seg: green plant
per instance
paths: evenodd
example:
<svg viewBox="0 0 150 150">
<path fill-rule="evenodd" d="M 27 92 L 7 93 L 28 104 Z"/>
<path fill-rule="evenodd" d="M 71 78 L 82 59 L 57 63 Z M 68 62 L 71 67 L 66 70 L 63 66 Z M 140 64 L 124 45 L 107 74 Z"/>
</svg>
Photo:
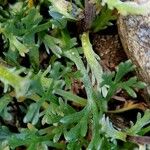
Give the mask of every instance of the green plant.
<svg viewBox="0 0 150 150">
<path fill-rule="evenodd" d="M 75 23 L 78 19 L 78 15 L 82 13 L 83 5 L 81 1 L 72 3 L 64 0 L 60 1 L 47 0 L 38 2 L 37 6 L 29 7 L 29 3 L 23 1 L 17 2 L 13 5 L 9 5 L 6 7 L 1 7 L 0 21 L 0 31 L 3 43 L 3 53 L 0 60 L 0 87 L 5 90 L 1 92 L 0 105 L 0 149 L 15 149 L 22 146 L 29 150 L 46 150 L 50 148 L 57 149 L 97 149 L 118 149 L 130 147 L 134 148 L 138 146 L 128 142 L 128 136 L 143 136 L 150 131 L 149 123 L 150 121 L 149 110 L 145 111 L 143 116 L 138 114 L 136 123 L 125 129 L 119 129 L 112 124 L 107 115 L 108 109 L 108 104 L 120 89 L 126 91 L 130 97 L 137 98 L 136 89 L 142 89 L 147 85 L 136 78 L 138 77 L 132 77 L 125 81 L 124 76 L 135 69 L 130 60 L 120 63 L 114 72 L 104 72 L 99 62 L 100 60 L 99 56 L 94 52 L 89 39 L 89 32 L 84 32 L 81 36 L 81 44 L 78 42 L 77 37 L 73 37 L 68 28 L 68 23 Z M 108 25 L 108 21 L 115 19 L 110 15 L 110 11 L 104 7 L 101 13 L 101 17 L 97 20 L 93 28 L 96 32 Z M 46 19 L 40 11 L 43 4 L 49 7 L 49 13 Z M 73 86 L 74 81 L 78 81 L 82 84 L 75 87 Z M 80 95 L 78 89 L 84 90 L 85 95 Z M 99 24 L 98 21 L 102 17 L 103 24 Z M 78 10 L 76 15 L 73 14 L 73 9 Z M 123 142 L 123 146 L 119 145 L 118 140 Z M 46 59 L 46 64 L 39 58 Z M 47 57 L 41 56 L 45 52 Z M 63 8 L 59 5 L 63 3 Z M 14 130 L 10 130 L 12 126 Z M 77 88 L 77 90 L 72 89 Z"/>
<path fill-rule="evenodd" d="M 142 2 L 139 1 L 139 4 L 137 3 L 138 1 L 136 2 L 128 1 L 130 2 L 126 1 L 128 2 L 123 2 L 119 0 L 102 0 L 102 5 L 107 4 L 110 9 L 112 9 L 116 8 L 120 14 L 121 13 L 122 15 L 133 14 L 148 14 L 150 9 L 149 10 L 150 4 L 150 2 L 148 1 L 143 2 L 141 1 Z"/>
</svg>

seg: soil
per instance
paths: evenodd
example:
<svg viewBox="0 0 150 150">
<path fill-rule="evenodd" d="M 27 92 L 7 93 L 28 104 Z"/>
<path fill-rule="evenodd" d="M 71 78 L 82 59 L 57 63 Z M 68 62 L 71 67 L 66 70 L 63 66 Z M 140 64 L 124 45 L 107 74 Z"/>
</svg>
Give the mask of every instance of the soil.
<svg viewBox="0 0 150 150">
<path fill-rule="evenodd" d="M 116 66 L 121 62 L 126 60 L 127 58 L 127 57 L 124 51 L 123 50 L 119 37 L 117 34 L 113 35 L 105 35 L 93 34 L 93 37 L 91 43 L 92 41 L 93 47 L 93 48 L 98 55 L 100 56 L 102 65 L 104 69 L 105 70 L 109 70 L 114 71 Z"/>
</svg>

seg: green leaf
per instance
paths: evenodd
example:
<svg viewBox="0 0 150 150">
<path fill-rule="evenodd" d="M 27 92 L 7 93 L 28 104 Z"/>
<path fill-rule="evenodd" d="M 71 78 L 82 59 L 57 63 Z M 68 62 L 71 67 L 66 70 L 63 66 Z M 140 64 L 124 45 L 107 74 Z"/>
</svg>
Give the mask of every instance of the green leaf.
<svg viewBox="0 0 150 150">
<path fill-rule="evenodd" d="M 58 12 L 64 16 L 66 18 L 76 20 L 76 19 L 73 12 L 74 11 L 76 15 L 79 15 L 80 11 L 81 13 L 81 9 L 79 9 L 76 5 L 72 5 L 74 4 L 65 0 L 59 0 L 57 1 L 53 0 L 49 0 L 52 4 L 51 8 L 50 6 L 50 11 L 57 12 Z"/>
<path fill-rule="evenodd" d="M 51 50 L 59 59 L 61 57 L 62 51 L 58 44 L 59 44 L 59 40 L 49 35 L 45 35 L 43 39 L 43 43 L 45 44 L 46 48 L 52 49 Z M 47 51 L 49 51 L 48 49 Z"/>
<path fill-rule="evenodd" d="M 137 95 L 134 91 L 134 90 L 127 86 L 125 86 L 122 88 L 126 90 L 126 91 L 131 97 L 136 98 L 137 96 Z"/>
<path fill-rule="evenodd" d="M 115 139 L 119 139 L 123 141 L 126 141 L 126 133 L 124 132 L 122 132 L 114 128 L 111 122 L 110 123 L 108 116 L 106 119 L 105 114 L 100 121 L 101 128 L 101 132 L 105 133 L 105 136 L 108 137 Z"/>
<path fill-rule="evenodd" d="M 88 129 L 88 114 L 89 113 L 85 114 L 85 117 L 84 115 L 80 121 L 80 135 L 83 137 L 85 137 Z"/>
<path fill-rule="evenodd" d="M 55 143 L 58 142 L 62 134 L 62 132 L 60 132 L 56 134 L 55 135 L 53 139 L 53 140 Z"/>
<path fill-rule="evenodd" d="M 24 24 L 26 29 L 30 29 L 38 25 L 42 20 L 43 19 L 38 10 L 38 9 L 33 8 L 28 11 L 28 15 L 25 16 L 27 17 L 22 18 L 22 23 Z"/>
<path fill-rule="evenodd" d="M 81 37 L 82 46 L 84 54 L 89 65 L 93 75 L 94 75 L 95 78 L 97 82 L 97 89 L 99 89 L 99 87 L 102 82 L 102 77 L 103 71 L 102 67 L 98 61 L 96 57 L 96 55 L 92 48 L 92 46 L 89 39 L 89 33 L 83 33 Z"/>
<path fill-rule="evenodd" d="M 6 108 L 8 104 L 9 104 L 12 99 L 9 95 L 4 95 L 4 96 L 0 98 L 0 115 L 1 113 L 4 109 L 5 108 Z"/>
<path fill-rule="evenodd" d="M 69 141 L 77 140 L 77 139 L 80 135 L 80 124 L 77 124 L 76 126 L 72 128 L 68 131 L 65 133 L 64 134 L 66 140 Z"/>
<path fill-rule="evenodd" d="M 150 12 L 149 9 L 150 11 L 150 2 L 148 1 L 147 1 L 144 3 L 140 2 L 142 3 L 139 3 L 135 1 L 136 2 L 131 2 L 129 1 L 123 2 L 120 0 L 102 0 L 102 5 L 107 4 L 110 9 L 112 9 L 116 8 L 120 14 L 125 15 L 132 14 L 136 15 L 134 14 L 138 15 L 147 14 Z"/>
<path fill-rule="evenodd" d="M 30 53 L 28 54 L 30 59 L 31 65 L 33 66 L 34 70 L 38 70 L 39 66 L 39 51 L 37 46 L 32 46 L 32 50 L 28 52 Z"/>
<path fill-rule="evenodd" d="M 52 112 L 47 111 L 42 119 L 42 123 L 44 126 L 45 123 L 50 124 L 58 123 L 62 117 L 57 114 L 57 115 L 52 113 Z M 53 107 L 49 108 L 52 109 L 52 108 Z M 55 113 L 56 113 L 56 112 L 55 111 Z"/>
<path fill-rule="evenodd" d="M 128 81 L 123 82 L 123 83 L 122 87 L 124 85 L 125 86 L 129 86 L 130 87 L 142 89 L 146 87 L 146 83 L 139 81 L 138 81 L 137 77 L 132 77 L 127 80 Z"/>
<path fill-rule="evenodd" d="M 34 125 L 38 122 L 39 118 L 39 105 L 37 103 L 34 103 L 30 104 L 28 111 L 26 115 L 23 120 L 25 122 L 23 123 L 27 123 L 31 121 L 32 121 L 33 126 Z"/>
<path fill-rule="evenodd" d="M 25 96 L 27 94 L 30 84 L 30 78 L 29 80 L 30 74 L 29 74 L 25 77 L 21 77 L 19 74 L 23 72 L 24 70 L 23 68 L 19 70 L 15 70 L 14 68 L 8 68 L 1 65 L 0 66 L 0 79 L 4 84 L 4 91 L 5 93 L 8 89 L 8 85 L 10 85 L 15 89 L 16 95 L 17 98 L 21 96 Z"/>
<path fill-rule="evenodd" d="M 68 50 L 72 48 L 77 45 L 77 39 L 75 38 L 71 38 L 67 30 L 62 30 L 61 33 L 62 37 L 61 40 L 63 49 L 67 49 Z"/>
<path fill-rule="evenodd" d="M 49 11 L 50 15 L 55 19 L 51 19 L 51 22 L 54 28 L 62 29 L 66 29 L 65 28 L 67 25 L 67 19 L 62 17 L 62 15 L 58 14 L 60 13 L 50 11 L 50 13 Z"/>
<path fill-rule="evenodd" d="M 82 110 L 82 111 L 71 114 L 67 116 L 66 116 L 59 121 L 63 123 L 65 124 L 69 124 L 77 122 L 81 119 L 84 114 L 85 110 Z"/>
<path fill-rule="evenodd" d="M 146 87 L 146 84 L 143 82 L 137 80 L 137 77 L 132 77 L 130 78 L 126 81 L 119 84 L 121 85 L 119 85 L 122 89 L 126 90 L 126 91 L 131 97 L 136 98 L 137 96 L 135 92 L 132 88 L 135 88 L 142 89 Z"/>
<path fill-rule="evenodd" d="M 133 66 L 132 62 L 129 60 L 125 61 L 124 63 L 120 63 L 117 68 L 117 72 L 115 78 L 116 79 L 113 81 L 118 82 L 122 79 L 123 76 L 132 71 L 135 69 L 135 66 Z"/>
<path fill-rule="evenodd" d="M 17 50 L 18 50 L 20 55 L 23 57 L 25 57 L 25 54 L 29 52 L 29 48 L 18 40 L 16 36 L 14 36 L 11 34 L 9 35 L 7 36 L 9 36 L 10 48 L 10 49 L 14 51 Z"/>
<path fill-rule="evenodd" d="M 97 32 L 103 29 L 107 28 L 107 26 L 113 25 L 111 24 L 113 23 L 109 22 L 117 19 L 117 16 L 113 15 L 113 11 L 107 8 L 108 7 L 103 7 L 99 15 L 97 15 L 95 20 L 94 21 L 92 25 L 92 27 L 95 33 L 96 32 Z"/>
<path fill-rule="evenodd" d="M 67 146 L 67 149 L 70 150 L 78 150 L 82 148 L 82 146 L 78 141 L 78 144 L 76 140 L 72 141 L 70 141 Z"/>
<path fill-rule="evenodd" d="M 12 134 L 8 129 L 7 127 L 3 126 L 1 126 L 0 129 L 0 142 L 3 141 L 5 141 L 8 137 L 12 135 Z"/>
<path fill-rule="evenodd" d="M 144 113 L 144 114 L 142 117 L 140 113 L 138 113 L 137 118 L 137 120 L 135 124 L 133 125 L 132 126 L 130 129 L 127 129 L 127 133 L 131 135 L 135 135 L 140 132 L 140 131 L 142 128 L 150 123 L 150 117 L 149 113 L 150 115 L 150 110 L 146 110 Z"/>
<path fill-rule="evenodd" d="M 46 144 L 42 143 L 37 143 L 36 146 L 31 149 L 32 150 L 34 150 L 32 149 L 36 147 L 36 150 L 48 150 L 48 146 Z"/>
<path fill-rule="evenodd" d="M 102 76 L 103 80 L 101 84 L 101 88 L 102 87 L 105 85 L 109 85 L 113 84 L 113 80 L 115 76 L 115 72 L 110 72 L 112 73 L 104 73 Z"/>
</svg>

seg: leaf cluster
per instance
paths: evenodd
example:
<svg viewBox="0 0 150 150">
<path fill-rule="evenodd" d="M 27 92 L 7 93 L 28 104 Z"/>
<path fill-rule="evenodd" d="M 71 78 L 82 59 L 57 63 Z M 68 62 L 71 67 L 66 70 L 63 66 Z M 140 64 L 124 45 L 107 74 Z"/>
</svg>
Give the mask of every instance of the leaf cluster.
<svg viewBox="0 0 150 150">
<path fill-rule="evenodd" d="M 2 90 L 0 98 L 0 149 L 16 149 L 22 146 L 29 150 L 63 149 L 75 150 L 82 149 L 118 149 L 121 147 L 118 143 L 118 139 L 124 142 L 127 146 L 138 147 L 127 142 L 127 135 L 133 136 L 140 135 L 144 135 L 150 131 L 149 124 L 150 120 L 148 109 L 143 116 L 138 115 L 136 123 L 124 130 L 119 129 L 115 127 L 106 115 L 108 108 L 108 103 L 116 93 L 120 89 L 125 91 L 133 98 L 137 97 L 136 93 L 136 89 L 143 89 L 146 85 L 135 77 L 124 80 L 124 77 L 135 68 L 130 61 L 120 63 L 115 72 L 104 72 L 99 62 L 100 58 L 95 53 L 92 48 L 87 31 L 81 35 L 81 42 L 74 37 L 68 27 L 68 23 L 76 23 L 79 15 L 82 11 L 83 5 L 80 0 L 71 2 L 64 0 L 55 1 L 53 0 L 44 0 L 35 5 L 33 0 L 31 8 L 31 1 L 20 1 L 13 4 L 5 4 L 0 7 L 0 32 L 3 44 L 0 62 L 0 86 Z M 95 31 L 105 28 L 109 21 L 114 19 L 109 11 L 104 7 L 100 18 L 97 19 L 94 25 Z M 48 6 L 47 17 L 43 16 L 41 10 L 43 6 Z M 81 82 L 81 85 L 74 85 L 75 81 Z M 100 25 L 98 19 L 103 20 Z M 40 57 L 46 61 L 45 64 Z M 45 58 L 42 54 L 46 54 Z M 85 94 L 80 94 L 81 91 Z M 12 126 L 14 130 L 11 130 Z"/>
</svg>

